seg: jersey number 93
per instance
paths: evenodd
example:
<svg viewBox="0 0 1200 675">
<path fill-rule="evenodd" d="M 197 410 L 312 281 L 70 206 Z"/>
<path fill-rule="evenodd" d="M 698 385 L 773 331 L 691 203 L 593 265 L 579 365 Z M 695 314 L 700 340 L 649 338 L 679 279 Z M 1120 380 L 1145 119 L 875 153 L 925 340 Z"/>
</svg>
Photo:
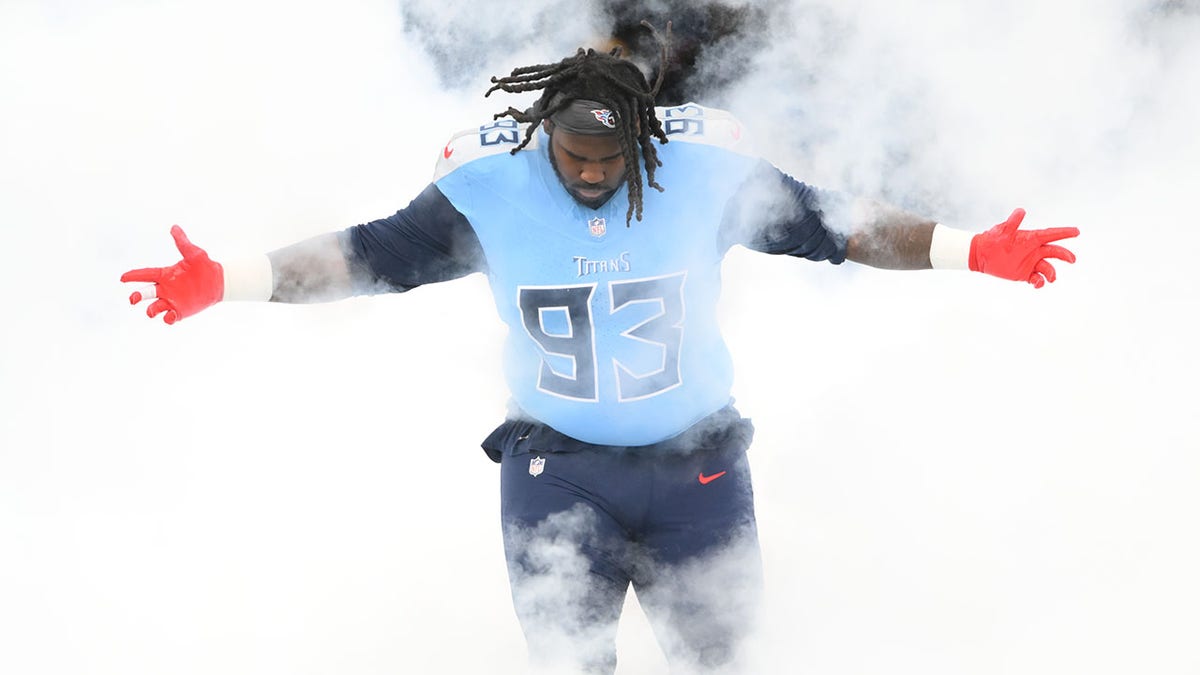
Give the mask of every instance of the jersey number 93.
<svg viewBox="0 0 1200 675">
<path fill-rule="evenodd" d="M 599 401 L 599 379 L 610 364 L 618 402 L 627 402 L 655 396 L 681 385 L 680 362 L 684 316 L 683 287 L 686 273 L 658 277 L 607 282 L 610 312 L 593 312 L 593 300 L 599 284 L 556 287 L 525 286 L 518 289 L 518 302 L 525 331 L 538 347 L 542 355 L 537 388 L 551 395 L 579 401 Z"/>
</svg>

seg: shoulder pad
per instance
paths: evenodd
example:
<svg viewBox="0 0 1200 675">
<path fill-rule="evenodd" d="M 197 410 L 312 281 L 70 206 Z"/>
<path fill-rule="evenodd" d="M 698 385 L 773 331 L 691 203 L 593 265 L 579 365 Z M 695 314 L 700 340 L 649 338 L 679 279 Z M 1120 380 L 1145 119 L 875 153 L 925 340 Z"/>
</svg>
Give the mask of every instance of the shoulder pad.
<svg viewBox="0 0 1200 675">
<path fill-rule="evenodd" d="M 749 149 L 743 126 L 733 114 L 727 111 L 703 106 L 690 102 L 679 106 L 656 108 L 656 113 L 670 142 L 678 141 L 716 146 L 747 155 Z"/>
<path fill-rule="evenodd" d="M 436 166 L 433 181 L 438 181 L 458 168 L 478 159 L 504 153 L 510 153 L 523 139 L 528 126 L 511 119 L 503 119 L 455 133 L 443 149 Z M 523 150 L 532 150 L 538 148 L 538 134 L 535 133 Z"/>
</svg>

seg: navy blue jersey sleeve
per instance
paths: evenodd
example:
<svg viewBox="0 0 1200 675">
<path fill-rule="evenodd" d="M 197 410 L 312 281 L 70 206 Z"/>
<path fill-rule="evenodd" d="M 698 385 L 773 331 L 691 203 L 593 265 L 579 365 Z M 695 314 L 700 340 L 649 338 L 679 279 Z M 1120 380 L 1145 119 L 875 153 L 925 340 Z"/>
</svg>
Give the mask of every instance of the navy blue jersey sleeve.
<svg viewBox="0 0 1200 675">
<path fill-rule="evenodd" d="M 740 244 L 757 251 L 779 255 L 788 255 L 839 264 L 845 261 L 847 240 L 846 236 L 829 228 L 820 204 L 822 194 L 817 189 L 796 180 L 765 161 L 761 161 L 727 204 L 721 227 L 722 246 Z"/>
<path fill-rule="evenodd" d="M 422 191 L 409 205 L 392 216 L 349 228 L 340 233 L 340 239 L 350 265 L 356 293 L 403 292 L 420 285 L 458 278 L 484 269 L 484 256 L 476 234 L 468 221 L 432 183 Z"/>
</svg>

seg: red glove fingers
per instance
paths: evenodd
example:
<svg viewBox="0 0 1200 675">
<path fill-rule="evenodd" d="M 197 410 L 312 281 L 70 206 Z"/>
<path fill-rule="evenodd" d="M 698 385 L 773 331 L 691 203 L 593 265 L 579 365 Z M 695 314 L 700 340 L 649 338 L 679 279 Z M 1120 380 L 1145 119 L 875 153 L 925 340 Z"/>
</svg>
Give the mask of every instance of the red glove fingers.
<svg viewBox="0 0 1200 675">
<path fill-rule="evenodd" d="M 202 249 L 190 242 L 183 230 L 177 225 L 173 225 L 170 232 L 174 240 L 178 250 L 185 260 L 201 258 L 207 259 L 207 253 Z"/>
<path fill-rule="evenodd" d="M 1074 254 L 1069 250 L 1061 246 L 1055 245 L 1046 245 L 1039 249 L 1042 258 L 1054 258 L 1062 260 L 1069 263 L 1074 263 L 1076 259 Z"/>
<path fill-rule="evenodd" d="M 136 304 L 142 300 L 156 298 L 147 309 L 147 315 L 152 318 L 161 314 L 168 325 L 196 313 L 221 300 L 224 293 L 224 273 L 221 265 L 210 259 L 205 251 L 191 242 L 177 224 L 170 229 L 176 245 L 183 259 L 174 265 L 163 268 L 142 268 L 129 271 L 121 276 L 121 282 L 148 282 L 155 285 L 133 292 L 130 296 L 130 304 Z"/>
<path fill-rule="evenodd" d="M 136 281 L 156 283 L 162 279 L 165 268 L 142 268 L 126 272 L 121 277 L 121 282 L 132 282 Z"/>
<path fill-rule="evenodd" d="M 144 300 L 149 299 L 153 299 L 157 297 L 156 290 L 156 285 L 151 284 L 143 287 L 131 293 L 129 300 L 131 305 L 135 305 Z"/>
<path fill-rule="evenodd" d="M 1053 283 L 1056 279 L 1056 271 L 1053 266 L 1044 259 L 1041 259 L 1034 267 L 1034 272 L 1028 281 L 1036 288 L 1041 288 L 1046 283 Z"/>
<path fill-rule="evenodd" d="M 1079 236 L 1078 228 L 1051 228 L 1040 230 L 1019 230 L 1026 211 L 1017 208 L 1006 221 L 972 238 L 970 247 L 969 268 L 1006 279 L 1027 282 L 1040 289 L 1046 282 L 1054 282 L 1057 274 L 1047 258 L 1059 259 L 1069 263 L 1075 262 L 1074 253 L 1062 246 L 1048 244 L 1054 241 Z"/>
<path fill-rule="evenodd" d="M 1039 259 L 1034 267 L 1034 274 L 1028 281 L 1037 288 L 1041 288 L 1043 284 L 1042 276 L 1046 282 L 1053 283 L 1056 279 L 1056 269 L 1049 263 L 1048 259 L 1053 258 L 1062 260 L 1071 263 L 1075 262 L 1075 255 L 1066 248 L 1055 245 L 1041 246 L 1038 250 Z"/>
<path fill-rule="evenodd" d="M 1047 243 L 1067 238 L 1078 236 L 1079 232 L 1078 228 L 1070 227 L 1062 227 L 1058 228 L 1050 228 L 1039 230 L 1027 231 L 1031 234 L 1041 243 Z"/>
<path fill-rule="evenodd" d="M 174 324 L 178 317 L 176 312 L 164 301 L 160 299 L 148 306 L 147 311 L 147 316 L 153 318 L 165 311 L 164 322 L 168 324 Z"/>
</svg>

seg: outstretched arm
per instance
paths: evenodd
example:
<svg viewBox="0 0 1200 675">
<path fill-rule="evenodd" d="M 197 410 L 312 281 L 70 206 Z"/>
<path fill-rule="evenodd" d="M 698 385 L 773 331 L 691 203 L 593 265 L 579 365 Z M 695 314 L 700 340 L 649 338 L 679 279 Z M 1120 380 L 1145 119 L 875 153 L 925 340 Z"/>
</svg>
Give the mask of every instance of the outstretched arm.
<svg viewBox="0 0 1200 675">
<path fill-rule="evenodd" d="M 264 255 L 223 264 L 211 259 L 205 250 L 192 243 L 177 224 L 170 232 L 183 259 L 169 267 L 135 269 L 122 275 L 121 282 L 145 282 L 129 296 L 131 304 L 153 299 L 146 313 L 152 318 L 162 313 L 165 323 L 172 324 L 223 300 L 239 300 L 289 302 L 297 303 L 330 301 L 349 297 L 353 291 L 350 267 L 337 233 L 322 235 Z"/>
<path fill-rule="evenodd" d="M 1006 221 L 978 234 L 953 229 L 886 205 L 863 202 L 856 205 L 856 226 L 847 243 L 847 259 L 867 265 L 888 269 L 961 269 L 982 272 L 1005 279 L 1028 282 L 1037 288 L 1056 280 L 1056 271 L 1050 261 L 1055 258 L 1072 264 L 1076 257 L 1070 250 L 1053 242 L 1078 236 L 1079 230 L 1073 227 L 1021 230 L 1020 226 L 1025 214 L 1024 209 L 1015 209 Z"/>
<path fill-rule="evenodd" d="M 1039 288 L 1057 277 L 1051 258 L 1073 263 L 1076 257 L 1068 248 L 1051 243 L 1079 235 L 1077 227 L 1020 230 L 1025 211 L 1017 208 L 1005 222 L 979 234 L 948 227 L 889 205 L 816 189 L 797 181 L 765 161 L 760 163 L 728 202 L 722 225 L 722 243 L 729 245 L 736 243 L 770 254 L 783 254 L 839 264 L 846 259 L 874 267 L 899 270 L 956 269 L 977 271 L 1010 280 L 1025 281 Z"/>
<path fill-rule="evenodd" d="M 241 260 L 215 262 L 205 251 L 191 242 L 177 225 L 170 230 L 183 260 L 169 267 L 131 270 L 120 277 L 123 282 L 144 282 L 130 297 L 131 304 L 153 299 L 146 312 L 152 318 L 161 314 L 168 325 L 224 300 L 240 300 L 306 303 L 334 301 L 355 295 L 405 291 L 420 285 L 448 280 L 481 270 L 484 262 L 479 243 L 467 219 L 431 184 L 408 206 L 392 216 L 337 232 L 320 235 L 263 255 Z"/>
</svg>

